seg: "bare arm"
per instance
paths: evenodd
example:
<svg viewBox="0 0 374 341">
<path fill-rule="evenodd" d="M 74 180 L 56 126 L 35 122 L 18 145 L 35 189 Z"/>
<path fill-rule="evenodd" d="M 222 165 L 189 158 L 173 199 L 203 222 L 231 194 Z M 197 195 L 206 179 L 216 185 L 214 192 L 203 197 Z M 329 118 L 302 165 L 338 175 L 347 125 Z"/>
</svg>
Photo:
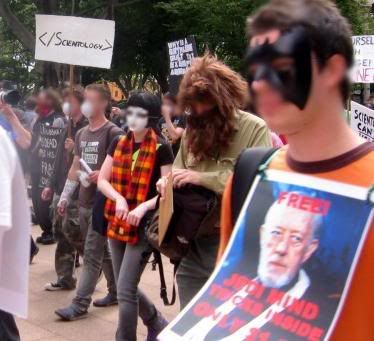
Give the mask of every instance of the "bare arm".
<svg viewBox="0 0 374 341">
<path fill-rule="evenodd" d="M 10 106 L 6 104 L 0 104 L 0 111 L 2 111 L 10 124 L 16 136 L 16 143 L 23 149 L 27 149 L 30 147 L 31 143 L 32 136 L 30 132 L 22 126 L 21 122 L 20 121 L 11 106 Z"/>
<path fill-rule="evenodd" d="M 165 121 L 168 132 L 173 141 L 174 142 L 178 141 L 182 136 L 184 131 L 184 129 L 180 127 L 175 127 L 172 122 L 170 117 L 169 116 L 165 116 Z"/>
<path fill-rule="evenodd" d="M 79 163 L 80 158 L 78 156 L 74 156 L 74 158 L 70 169 L 68 175 L 68 179 L 74 181 L 78 181 L 79 177 L 78 176 L 78 172 L 80 169 L 80 161 Z"/>
<path fill-rule="evenodd" d="M 101 168 L 98 179 L 98 187 L 101 192 L 108 198 L 114 201 L 115 201 L 121 197 L 123 196 L 115 190 L 110 183 L 111 176 L 113 163 L 113 158 L 109 155 L 107 155 L 105 160 Z"/>
</svg>

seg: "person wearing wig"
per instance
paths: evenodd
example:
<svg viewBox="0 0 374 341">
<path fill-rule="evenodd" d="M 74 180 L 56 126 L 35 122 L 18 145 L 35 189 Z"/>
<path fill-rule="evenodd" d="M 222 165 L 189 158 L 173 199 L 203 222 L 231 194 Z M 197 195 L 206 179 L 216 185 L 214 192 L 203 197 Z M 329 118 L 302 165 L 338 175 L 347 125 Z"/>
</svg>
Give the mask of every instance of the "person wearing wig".
<svg viewBox="0 0 374 341">
<path fill-rule="evenodd" d="M 141 276 L 151 254 L 151 248 L 146 239 L 144 222 L 146 215 L 151 213 L 155 209 L 157 197 L 156 182 L 161 176 L 165 176 L 170 172 L 173 161 L 173 154 L 170 146 L 156 134 L 155 129 L 161 116 L 161 104 L 159 99 L 153 94 L 146 92 L 136 92 L 129 98 L 126 109 L 126 117 L 129 130 L 127 134 L 114 141 L 109 149 L 108 154 L 100 172 L 98 186 L 107 199 L 105 210 L 105 215 L 109 223 L 108 234 L 112 255 L 113 265 L 117 284 L 119 308 L 119 322 L 115 340 L 136 340 L 137 320 L 139 314 L 148 329 L 147 341 L 156 340 L 157 334 L 168 324 L 153 304 L 138 287 Z"/>
<path fill-rule="evenodd" d="M 196 58 L 184 76 L 179 89 L 178 101 L 181 111 L 187 113 L 187 128 L 182 138 L 180 148 L 173 165 L 173 184 L 175 188 L 181 188 L 192 184 L 213 191 L 220 200 L 224 190 L 226 182 L 232 173 L 236 159 L 244 149 L 257 146 L 271 146 L 270 133 L 264 121 L 260 118 L 241 110 L 247 106 L 248 96 L 248 86 L 241 76 L 213 56 L 206 55 L 201 58 Z M 181 261 L 176 275 L 181 308 L 185 307 L 206 282 L 214 269 L 219 243 L 219 217 L 220 211 L 217 206 L 212 219 L 200 226 L 198 236 L 193 240 L 190 251 Z M 157 185 L 162 196 L 165 191 L 167 178 L 161 178 Z"/>
</svg>

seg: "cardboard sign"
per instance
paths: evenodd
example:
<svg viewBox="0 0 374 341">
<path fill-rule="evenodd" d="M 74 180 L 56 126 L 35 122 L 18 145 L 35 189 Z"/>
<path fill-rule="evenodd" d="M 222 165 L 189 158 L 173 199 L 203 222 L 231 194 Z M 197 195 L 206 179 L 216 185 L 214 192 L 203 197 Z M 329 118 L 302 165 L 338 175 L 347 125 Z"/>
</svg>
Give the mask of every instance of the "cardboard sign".
<svg viewBox="0 0 374 341">
<path fill-rule="evenodd" d="M 353 36 L 352 41 L 354 49 L 354 57 L 355 59 L 354 66 L 351 71 L 351 76 L 352 82 L 357 83 L 374 83 L 374 35 L 368 35 L 366 36 Z"/>
<path fill-rule="evenodd" d="M 161 200 L 160 199 L 159 216 L 159 244 L 160 246 L 163 241 L 165 236 L 174 211 L 173 202 L 173 184 L 172 175 L 171 173 L 168 177 L 166 189 L 165 193 L 165 197 Z"/>
<path fill-rule="evenodd" d="M 63 129 L 61 128 L 55 128 L 44 125 L 41 126 L 39 141 L 38 150 L 38 157 L 40 161 L 40 174 L 39 187 L 44 188 L 49 185 L 49 180 L 53 174 L 54 164 L 56 157 L 58 144 L 60 140 Z"/>
<path fill-rule="evenodd" d="M 364 106 L 353 101 L 351 101 L 351 128 L 355 131 L 362 137 L 369 141 L 374 142 L 374 110 L 368 108 Z"/>
<path fill-rule="evenodd" d="M 368 189 L 363 187 L 354 187 L 338 182 L 302 175 L 273 170 L 267 170 L 263 178 L 258 176 L 248 195 L 223 258 L 207 283 L 192 301 L 160 335 L 159 340 L 224 341 L 257 340 L 276 341 L 317 340 L 328 340 L 342 309 L 358 259 L 373 217 L 373 206 L 367 201 Z"/>
<path fill-rule="evenodd" d="M 110 69 L 111 64 L 113 49 L 115 29 L 115 22 L 110 20 L 91 19 L 85 18 L 66 16 L 44 15 L 36 15 L 36 36 L 35 59 L 40 60 L 77 65 Z"/>
<path fill-rule="evenodd" d="M 169 63 L 170 73 L 169 80 L 170 92 L 174 95 L 178 94 L 179 85 L 186 71 L 191 65 L 194 58 L 197 57 L 197 49 L 195 39 L 193 36 L 189 36 L 189 37 L 172 42 L 168 42 L 168 47 Z"/>
</svg>

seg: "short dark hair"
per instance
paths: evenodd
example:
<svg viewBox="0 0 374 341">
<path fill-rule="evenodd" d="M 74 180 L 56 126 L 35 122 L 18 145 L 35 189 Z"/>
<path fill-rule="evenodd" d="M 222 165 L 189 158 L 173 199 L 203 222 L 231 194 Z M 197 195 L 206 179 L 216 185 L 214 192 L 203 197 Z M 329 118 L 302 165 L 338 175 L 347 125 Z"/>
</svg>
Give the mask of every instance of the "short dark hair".
<svg viewBox="0 0 374 341">
<path fill-rule="evenodd" d="M 177 104 L 177 97 L 171 93 L 170 92 L 166 92 L 163 96 L 163 100 L 164 99 L 168 100 L 175 104 Z"/>
<path fill-rule="evenodd" d="M 136 91 L 132 92 L 126 104 L 126 108 L 132 106 L 140 107 L 148 111 L 149 116 L 151 116 L 154 118 L 160 118 L 161 116 L 161 102 L 158 96 L 155 95 L 147 91 Z"/>
<path fill-rule="evenodd" d="M 94 83 L 87 86 L 86 86 L 85 90 L 94 91 L 95 91 L 101 95 L 102 99 L 108 101 L 108 104 L 105 111 L 106 116 L 107 118 L 110 114 L 112 109 L 111 100 L 111 93 L 109 88 L 106 84 L 98 83 Z"/>
<path fill-rule="evenodd" d="M 329 58 L 336 54 L 342 55 L 346 61 L 348 69 L 353 63 L 353 49 L 351 37 L 352 35 L 351 29 L 347 19 L 342 16 L 339 10 L 333 2 L 329 0 L 272 0 L 267 4 L 260 8 L 258 12 L 253 16 L 247 19 L 247 30 L 248 38 L 255 35 L 260 34 L 273 29 L 277 29 L 283 32 L 295 26 L 301 25 L 306 28 L 310 36 L 313 51 L 316 55 L 318 64 L 320 68 L 324 67 Z M 341 90 L 344 100 L 348 98 L 350 82 L 346 78 L 341 85 Z"/>
<path fill-rule="evenodd" d="M 71 90 L 68 88 L 64 89 L 62 93 L 62 97 L 64 98 L 70 96 L 70 95 L 77 99 L 79 103 L 81 103 L 82 104 L 84 100 L 84 88 L 80 86 L 76 86 Z"/>
<path fill-rule="evenodd" d="M 31 111 L 35 110 L 35 109 L 37 105 L 37 98 L 36 100 L 35 96 L 29 96 L 25 101 L 25 110 L 29 110 Z"/>
</svg>

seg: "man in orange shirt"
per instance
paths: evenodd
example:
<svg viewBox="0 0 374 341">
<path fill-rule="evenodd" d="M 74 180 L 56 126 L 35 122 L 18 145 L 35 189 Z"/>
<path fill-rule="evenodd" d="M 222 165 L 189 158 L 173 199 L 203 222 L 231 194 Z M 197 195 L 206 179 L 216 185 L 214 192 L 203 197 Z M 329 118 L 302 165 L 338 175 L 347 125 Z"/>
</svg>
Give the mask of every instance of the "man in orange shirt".
<svg viewBox="0 0 374 341">
<path fill-rule="evenodd" d="M 332 180 L 339 183 L 369 189 L 374 183 L 374 144 L 364 140 L 351 130 L 341 116 L 348 96 L 349 86 L 347 72 L 353 61 L 350 27 L 333 3 L 323 0 L 274 0 L 258 11 L 256 15 L 248 20 L 249 46 L 247 57 L 248 79 L 256 111 L 263 117 L 272 131 L 285 136 L 289 144 L 276 153 L 268 165 L 268 169 L 284 171 L 296 174 L 306 174 L 321 179 Z M 374 328 L 370 322 L 374 303 L 372 267 L 374 263 L 374 226 L 371 222 L 352 280 L 346 299 L 330 340 L 354 340 L 367 341 L 374 340 Z M 221 231 L 220 257 L 227 245 L 235 223 L 232 213 L 232 178 L 227 185 L 223 199 Z"/>
</svg>

